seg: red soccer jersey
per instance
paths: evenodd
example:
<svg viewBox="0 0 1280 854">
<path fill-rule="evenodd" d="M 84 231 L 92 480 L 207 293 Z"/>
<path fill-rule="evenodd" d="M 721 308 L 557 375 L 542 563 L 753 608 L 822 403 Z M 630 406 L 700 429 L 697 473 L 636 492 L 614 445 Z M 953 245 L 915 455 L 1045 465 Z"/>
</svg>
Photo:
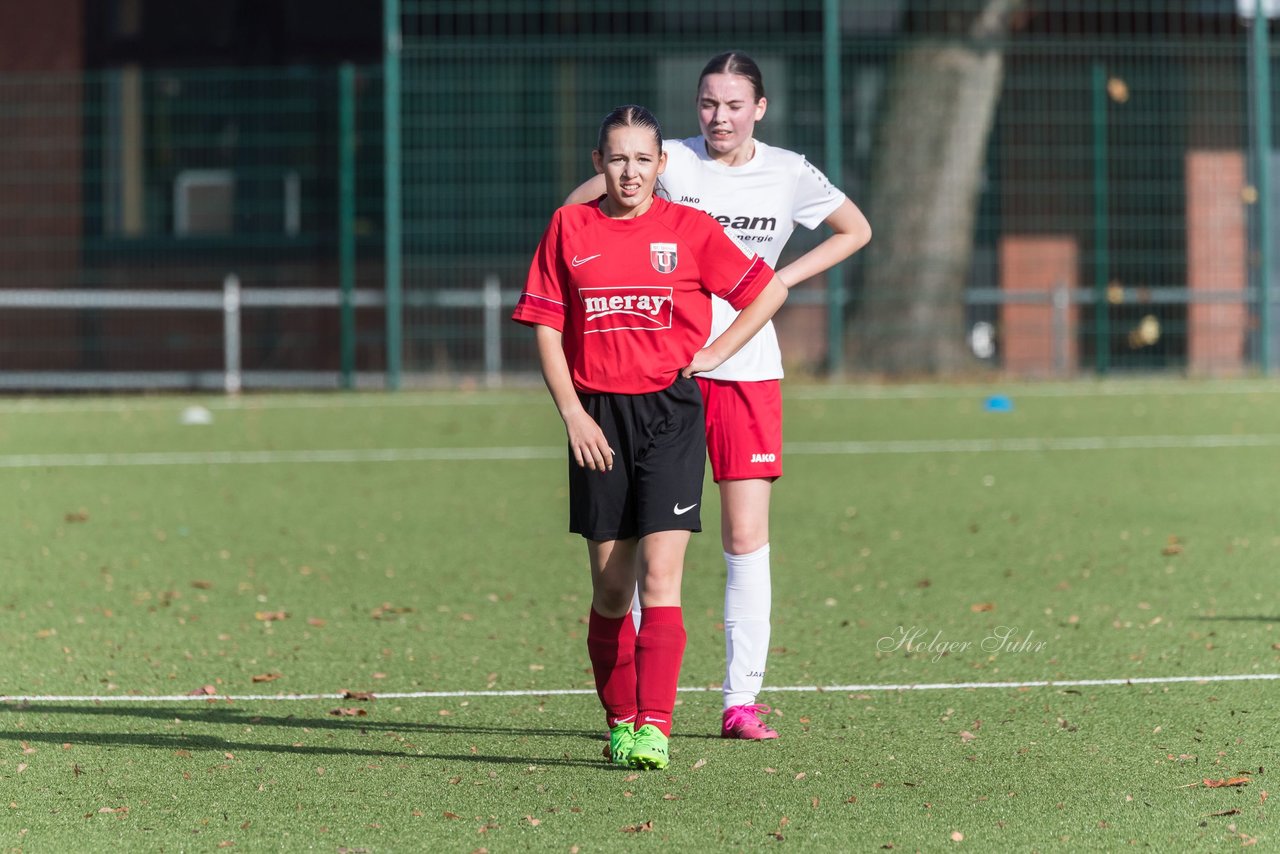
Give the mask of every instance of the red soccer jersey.
<svg viewBox="0 0 1280 854">
<path fill-rule="evenodd" d="M 739 247 L 713 218 L 702 211 L 656 198 L 648 211 L 633 219 L 611 219 L 600 211 L 597 203 L 564 206 L 555 212 L 532 262 L 527 282 L 512 318 L 527 325 L 544 325 L 563 332 L 563 346 L 575 387 L 582 392 L 647 393 L 667 388 L 707 340 L 711 321 L 711 294 L 716 294 L 741 311 L 772 280 L 773 272 L 760 257 Z"/>
</svg>

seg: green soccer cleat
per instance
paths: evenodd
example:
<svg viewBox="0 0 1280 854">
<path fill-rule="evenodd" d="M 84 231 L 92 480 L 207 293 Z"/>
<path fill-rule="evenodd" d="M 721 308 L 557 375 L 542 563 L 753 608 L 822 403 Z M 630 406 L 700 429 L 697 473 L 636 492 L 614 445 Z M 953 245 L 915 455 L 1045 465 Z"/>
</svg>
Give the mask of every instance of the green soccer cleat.
<svg viewBox="0 0 1280 854">
<path fill-rule="evenodd" d="M 635 742 L 634 724 L 630 721 L 613 726 L 610 730 L 609 743 L 605 750 L 605 757 L 615 765 L 628 766 L 629 758 Z"/>
<path fill-rule="evenodd" d="M 634 743 L 627 761 L 631 767 L 642 769 L 665 769 L 669 763 L 669 739 L 657 727 L 647 724 L 635 732 Z"/>
</svg>

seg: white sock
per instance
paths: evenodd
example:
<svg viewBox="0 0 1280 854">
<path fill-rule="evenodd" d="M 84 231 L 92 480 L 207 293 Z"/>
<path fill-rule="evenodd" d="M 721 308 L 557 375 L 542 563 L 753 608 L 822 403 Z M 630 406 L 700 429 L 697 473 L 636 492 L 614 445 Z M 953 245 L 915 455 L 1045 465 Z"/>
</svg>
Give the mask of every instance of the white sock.
<svg viewBox="0 0 1280 854">
<path fill-rule="evenodd" d="M 770 568 L 770 546 L 766 544 L 754 552 L 743 555 L 724 554 L 728 572 L 725 595 L 726 674 L 723 688 L 725 708 L 754 703 L 763 683 L 770 638 L 771 583 Z"/>
</svg>

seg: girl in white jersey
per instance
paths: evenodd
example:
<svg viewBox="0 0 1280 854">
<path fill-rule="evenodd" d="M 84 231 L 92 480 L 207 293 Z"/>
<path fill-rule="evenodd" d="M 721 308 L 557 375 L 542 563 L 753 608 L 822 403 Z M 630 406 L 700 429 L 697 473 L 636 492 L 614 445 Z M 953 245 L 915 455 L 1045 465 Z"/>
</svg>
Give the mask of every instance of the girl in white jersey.
<svg viewBox="0 0 1280 854">
<path fill-rule="evenodd" d="M 661 181 L 672 201 L 701 208 L 717 219 L 735 239 L 774 266 L 797 223 L 811 229 L 825 222 L 833 234 L 776 273 L 788 288 L 823 272 L 860 250 L 871 238 L 871 228 L 860 210 L 801 155 L 754 139 L 754 125 L 765 116 L 767 105 L 761 72 L 753 59 L 732 51 L 712 58 L 700 74 L 697 104 L 701 136 L 664 143 L 668 164 Z M 719 368 L 698 376 L 706 406 L 708 456 L 722 497 L 721 532 L 727 572 L 725 599 L 726 667 L 722 737 L 754 740 L 776 738 L 778 734 L 760 718 L 770 710 L 756 701 L 765 673 L 770 633 L 771 591 L 769 513 L 772 484 L 782 473 L 781 356 L 772 322 Z M 714 299 L 712 339 L 731 323 L 737 313 L 725 301 Z M 571 193 L 568 202 L 582 202 L 603 195 L 604 183 L 597 176 Z"/>
</svg>

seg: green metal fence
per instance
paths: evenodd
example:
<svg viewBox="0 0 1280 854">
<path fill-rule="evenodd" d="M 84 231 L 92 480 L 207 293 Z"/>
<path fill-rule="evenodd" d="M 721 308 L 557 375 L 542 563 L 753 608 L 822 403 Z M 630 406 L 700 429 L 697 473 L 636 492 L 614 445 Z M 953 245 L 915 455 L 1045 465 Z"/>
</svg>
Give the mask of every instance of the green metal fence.
<svg viewBox="0 0 1280 854">
<path fill-rule="evenodd" d="M 537 365 L 529 332 L 505 320 L 550 213 L 589 172 L 599 118 L 620 102 L 653 107 L 668 137 L 694 136 L 696 75 L 708 57 L 730 48 L 748 52 L 762 65 L 770 102 L 760 139 L 805 153 L 865 210 L 876 234 L 869 248 L 830 273 L 798 287 L 777 321 L 785 358 L 794 371 L 911 374 L 994 369 L 1032 377 L 1147 370 L 1215 374 L 1269 371 L 1275 363 L 1273 210 L 1274 68 L 1269 28 L 1253 26 L 1254 0 L 710 0 L 695 5 L 673 0 L 386 0 L 386 60 L 381 67 L 169 70 L 134 67 L 69 76 L 0 76 L 0 387 L 155 384 L 217 384 L 228 360 L 221 287 L 233 273 L 245 291 L 237 357 L 247 385 L 392 384 L 533 372 Z M 824 237 L 801 229 L 783 262 Z M 172 294 L 199 292 L 201 308 L 185 308 Z"/>
<path fill-rule="evenodd" d="M 326 294 L 382 286 L 383 198 L 381 68 L 163 70 L 132 68 L 60 78 L 0 76 L 0 116 L 6 127 L 0 169 L 0 302 L 0 386 L 41 388 L 201 384 L 197 378 L 224 370 L 226 344 L 220 298 L 226 277 L 236 276 L 246 292 L 239 358 L 246 373 L 280 384 L 352 382 L 358 358 L 364 370 L 379 370 L 384 358 L 380 307 L 348 312 L 337 311 Z M 211 300 L 178 298 L 179 294 L 208 294 Z"/>
<path fill-rule="evenodd" d="M 1030 376 L 1147 369 L 1223 374 L 1262 368 L 1267 319 L 1260 198 L 1256 118 L 1270 102 L 1256 82 L 1269 79 L 1266 27 L 1256 33 L 1236 2 L 1052 1 L 1036 2 L 742 2 L 469 3 L 404 0 L 405 295 L 478 287 L 488 274 L 518 289 L 530 252 L 551 210 L 588 172 L 598 118 L 619 102 L 651 105 L 670 137 L 696 134 L 692 97 L 700 64 L 725 48 L 743 49 L 761 62 L 771 100 L 760 138 L 801 151 L 833 175 L 868 214 L 877 233 L 870 248 L 832 276 L 801 289 L 778 321 L 786 355 L 796 368 L 857 370 L 897 342 L 924 349 L 930 339 L 956 341 L 953 371 L 987 364 Z M 892 279 L 893 253 L 909 255 L 915 225 L 946 192 L 936 172 L 895 178 L 893 193 L 877 192 L 896 142 L 884 126 L 895 102 L 912 97 L 901 73 L 905 52 L 922 49 L 1000 55 L 1003 65 L 968 231 L 963 284 L 948 312 L 920 312 L 913 281 Z M 479 358 L 473 318 L 426 308 L 405 311 L 406 363 L 412 371 L 461 368 Z M 504 342 L 508 365 L 531 365 L 528 336 L 509 328 Z M 976 32 L 975 19 L 1005 4 L 1009 13 L 996 34 Z M 800 233 L 787 254 L 800 253 L 821 235 Z M 949 133 L 973 133 L 960 116 Z M 928 259 L 906 267 L 931 276 Z"/>
</svg>

